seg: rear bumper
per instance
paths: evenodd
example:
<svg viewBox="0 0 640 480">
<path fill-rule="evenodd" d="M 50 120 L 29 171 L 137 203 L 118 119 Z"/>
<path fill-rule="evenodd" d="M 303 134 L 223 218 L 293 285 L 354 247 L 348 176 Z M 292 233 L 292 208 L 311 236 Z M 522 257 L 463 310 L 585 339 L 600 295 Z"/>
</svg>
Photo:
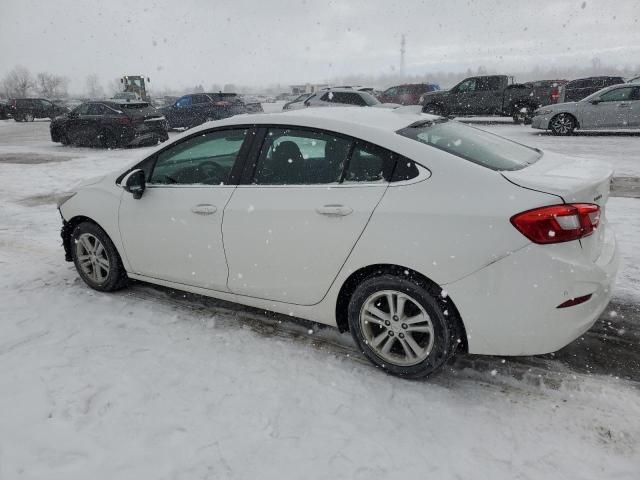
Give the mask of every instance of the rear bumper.
<svg viewBox="0 0 640 480">
<path fill-rule="evenodd" d="M 532 122 L 531 124 L 532 128 L 547 130 L 549 128 L 550 116 L 548 115 L 538 115 L 540 116 L 535 116 L 532 118 Z"/>
<path fill-rule="evenodd" d="M 553 245 L 529 245 L 457 282 L 445 286 L 460 313 L 468 335 L 469 353 L 495 355 L 532 355 L 549 353 L 559 350 L 590 329 L 609 303 L 618 266 L 618 256 L 615 236 L 611 230 L 607 229 L 600 257 L 593 263 L 575 242 Z M 584 303 L 570 307 L 558 309 L 559 305 L 567 300 L 589 294 L 593 296 Z"/>
</svg>

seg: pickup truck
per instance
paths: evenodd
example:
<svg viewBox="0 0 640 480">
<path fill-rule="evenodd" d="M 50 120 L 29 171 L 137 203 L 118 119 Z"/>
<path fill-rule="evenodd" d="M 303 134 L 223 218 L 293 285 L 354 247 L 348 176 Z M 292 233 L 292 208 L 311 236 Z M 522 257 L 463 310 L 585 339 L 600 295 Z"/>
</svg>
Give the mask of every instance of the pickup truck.
<svg viewBox="0 0 640 480">
<path fill-rule="evenodd" d="M 481 115 L 512 116 L 515 123 L 531 123 L 534 111 L 542 106 L 558 102 L 560 86 L 566 81 L 560 80 L 541 81 L 518 84 L 509 82 L 511 77 L 504 75 L 492 75 L 471 77 L 467 78 L 448 90 L 425 93 L 421 98 L 422 112 L 446 116 L 456 115 L 461 116 Z"/>
</svg>

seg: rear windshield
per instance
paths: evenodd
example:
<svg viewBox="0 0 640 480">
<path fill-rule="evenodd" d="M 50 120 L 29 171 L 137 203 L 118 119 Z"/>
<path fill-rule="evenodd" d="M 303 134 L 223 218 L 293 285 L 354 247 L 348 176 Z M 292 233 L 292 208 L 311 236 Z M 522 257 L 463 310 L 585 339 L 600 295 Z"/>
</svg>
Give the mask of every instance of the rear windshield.
<svg viewBox="0 0 640 480">
<path fill-rule="evenodd" d="M 473 127 L 458 122 L 445 119 L 417 122 L 396 132 L 401 135 L 460 157 L 472 162 L 497 171 L 512 170 L 519 170 L 537 161 L 543 155 L 540 151 Z"/>
</svg>

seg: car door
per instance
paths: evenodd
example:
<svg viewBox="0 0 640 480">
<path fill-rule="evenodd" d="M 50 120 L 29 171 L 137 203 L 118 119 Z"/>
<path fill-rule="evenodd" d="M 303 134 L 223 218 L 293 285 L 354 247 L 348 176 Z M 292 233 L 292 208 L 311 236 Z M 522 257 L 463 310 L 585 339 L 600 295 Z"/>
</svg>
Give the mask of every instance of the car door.
<svg viewBox="0 0 640 480">
<path fill-rule="evenodd" d="M 225 210 L 223 229 L 225 249 L 229 266 L 228 289 L 237 294 L 294 304 L 309 305 L 317 303 L 323 298 L 357 241 L 388 185 L 387 178 L 389 161 L 380 150 L 359 143 L 351 138 L 324 131 L 289 127 L 274 127 L 262 132 L 264 140 L 254 162 L 248 162 L 243 183 L 238 186 Z"/>
<path fill-rule="evenodd" d="M 585 129 L 594 128 L 594 129 L 605 128 L 627 128 L 629 123 L 629 112 L 632 105 L 631 96 L 634 87 L 626 87 L 616 88 L 603 93 L 595 102 L 591 101 L 583 101 L 581 127 Z"/>
<path fill-rule="evenodd" d="M 243 127 L 200 132 L 166 148 L 142 164 L 149 182 L 143 196 L 135 200 L 131 194 L 123 194 L 119 211 L 119 227 L 126 255 L 134 273 L 156 279 L 220 291 L 226 291 L 228 270 L 222 240 L 222 221 L 224 208 L 232 194 L 236 183 L 232 174 L 245 157 L 244 149 L 249 130 Z"/>
<path fill-rule="evenodd" d="M 87 112 L 80 120 L 82 135 L 84 139 L 84 143 L 91 145 L 99 144 L 100 139 L 98 137 L 101 130 L 101 124 L 107 109 L 104 105 L 97 103 L 90 104 Z"/>
<path fill-rule="evenodd" d="M 635 86 L 632 91 L 630 100 L 629 101 L 628 126 L 631 128 L 640 128 L 640 86 Z"/>
<path fill-rule="evenodd" d="M 86 137 L 84 135 L 84 123 L 89 110 L 90 104 L 86 103 L 79 106 L 68 114 L 68 118 L 65 123 L 67 136 L 72 143 L 77 144 L 82 144 L 86 141 Z"/>
<path fill-rule="evenodd" d="M 190 125 L 191 118 L 192 100 L 192 95 L 185 95 L 177 100 L 171 110 L 171 118 L 169 121 L 172 127 L 186 127 Z"/>
<path fill-rule="evenodd" d="M 444 97 L 446 110 L 450 113 L 454 114 L 463 115 L 472 114 L 477 84 L 477 78 L 470 78 L 465 80 L 453 88 L 450 94 Z"/>
<path fill-rule="evenodd" d="M 399 87 L 391 87 L 386 90 L 380 95 L 380 101 L 384 103 L 399 103 L 397 100 L 398 93 Z"/>
</svg>

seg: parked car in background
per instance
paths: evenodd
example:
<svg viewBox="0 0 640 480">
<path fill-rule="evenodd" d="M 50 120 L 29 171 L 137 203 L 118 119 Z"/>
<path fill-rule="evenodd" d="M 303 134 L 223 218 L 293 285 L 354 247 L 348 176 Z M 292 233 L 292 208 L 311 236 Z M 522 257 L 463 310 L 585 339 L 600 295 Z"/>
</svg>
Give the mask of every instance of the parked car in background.
<svg viewBox="0 0 640 480">
<path fill-rule="evenodd" d="M 0 120 L 8 119 L 9 117 L 9 109 L 7 103 L 4 101 L 0 100 Z"/>
<path fill-rule="evenodd" d="M 405 84 L 391 87 L 385 90 L 377 97 L 381 102 L 396 103 L 402 105 L 417 105 L 421 104 L 421 96 L 426 93 L 440 90 L 439 86 L 435 84 L 425 83 L 420 83 L 418 84 Z"/>
<path fill-rule="evenodd" d="M 532 127 L 538 129 L 549 130 L 556 135 L 570 135 L 577 129 L 640 129 L 640 84 L 621 84 L 605 88 L 577 102 L 571 102 L 542 107 L 535 112 L 532 122 Z"/>
<path fill-rule="evenodd" d="M 302 108 L 305 106 L 301 104 L 304 102 L 304 101 L 313 95 L 313 93 L 305 93 L 298 96 L 292 100 L 284 104 L 283 109 L 284 110 L 292 109 L 296 109 L 296 106 L 291 107 L 293 106 L 291 105 L 300 103 L 299 107 Z"/>
<path fill-rule="evenodd" d="M 591 77 L 573 80 L 567 83 L 561 88 L 559 102 L 557 103 L 572 102 L 577 102 L 598 91 L 605 87 L 625 83 L 624 77 L 614 76 L 595 76 Z"/>
<path fill-rule="evenodd" d="M 168 140 L 167 125 L 164 116 L 148 103 L 141 101 L 115 100 L 95 101 L 84 103 L 72 111 L 57 117 L 50 124 L 50 134 L 53 142 L 59 142 L 65 145 L 69 144 L 110 148 L 129 146 L 151 145 Z"/>
<path fill-rule="evenodd" d="M 424 377 L 438 370 L 459 350 L 488 355 L 533 355 L 557 351 L 592 327 L 611 299 L 617 266 L 616 242 L 604 216 L 613 170 L 608 164 L 537 150 L 449 119 L 415 113 L 351 107 L 314 109 L 230 118 L 203 126 L 155 150 L 137 164 L 104 177 L 59 200 L 65 260 L 73 261 L 80 277 L 91 288 L 105 292 L 125 287 L 129 278 L 180 289 L 311 320 L 350 331 L 360 352 L 386 372 L 409 378 Z"/>
<path fill-rule="evenodd" d="M 534 111 L 541 106 L 557 101 L 553 96 L 553 88 L 546 81 L 536 86 L 534 82 L 519 84 L 509 84 L 510 77 L 505 75 L 475 76 L 462 81 L 449 90 L 425 93 L 422 98 L 423 112 L 446 116 L 470 116 L 474 115 L 491 116 L 511 116 L 516 123 L 530 123 Z"/>
<path fill-rule="evenodd" d="M 327 107 L 354 106 L 390 108 L 396 108 L 401 105 L 396 104 L 382 103 L 373 95 L 365 91 L 356 90 L 349 87 L 346 88 L 342 87 L 318 91 L 302 102 L 297 102 L 290 105 L 289 109 L 294 110 L 309 107 Z"/>
<path fill-rule="evenodd" d="M 262 107 L 258 104 L 246 105 L 238 94 L 232 93 L 197 93 L 185 95 L 179 98 L 171 105 L 160 109 L 160 112 L 165 116 L 170 128 L 191 128 L 208 121 L 217 120 L 239 114 L 262 111 Z"/>
<path fill-rule="evenodd" d="M 19 98 L 9 100 L 8 105 L 9 112 L 13 117 L 16 122 L 21 122 L 25 121 L 30 122 L 40 118 L 52 118 L 69 111 L 66 107 L 54 103 L 49 100 L 42 98 Z"/>
</svg>

